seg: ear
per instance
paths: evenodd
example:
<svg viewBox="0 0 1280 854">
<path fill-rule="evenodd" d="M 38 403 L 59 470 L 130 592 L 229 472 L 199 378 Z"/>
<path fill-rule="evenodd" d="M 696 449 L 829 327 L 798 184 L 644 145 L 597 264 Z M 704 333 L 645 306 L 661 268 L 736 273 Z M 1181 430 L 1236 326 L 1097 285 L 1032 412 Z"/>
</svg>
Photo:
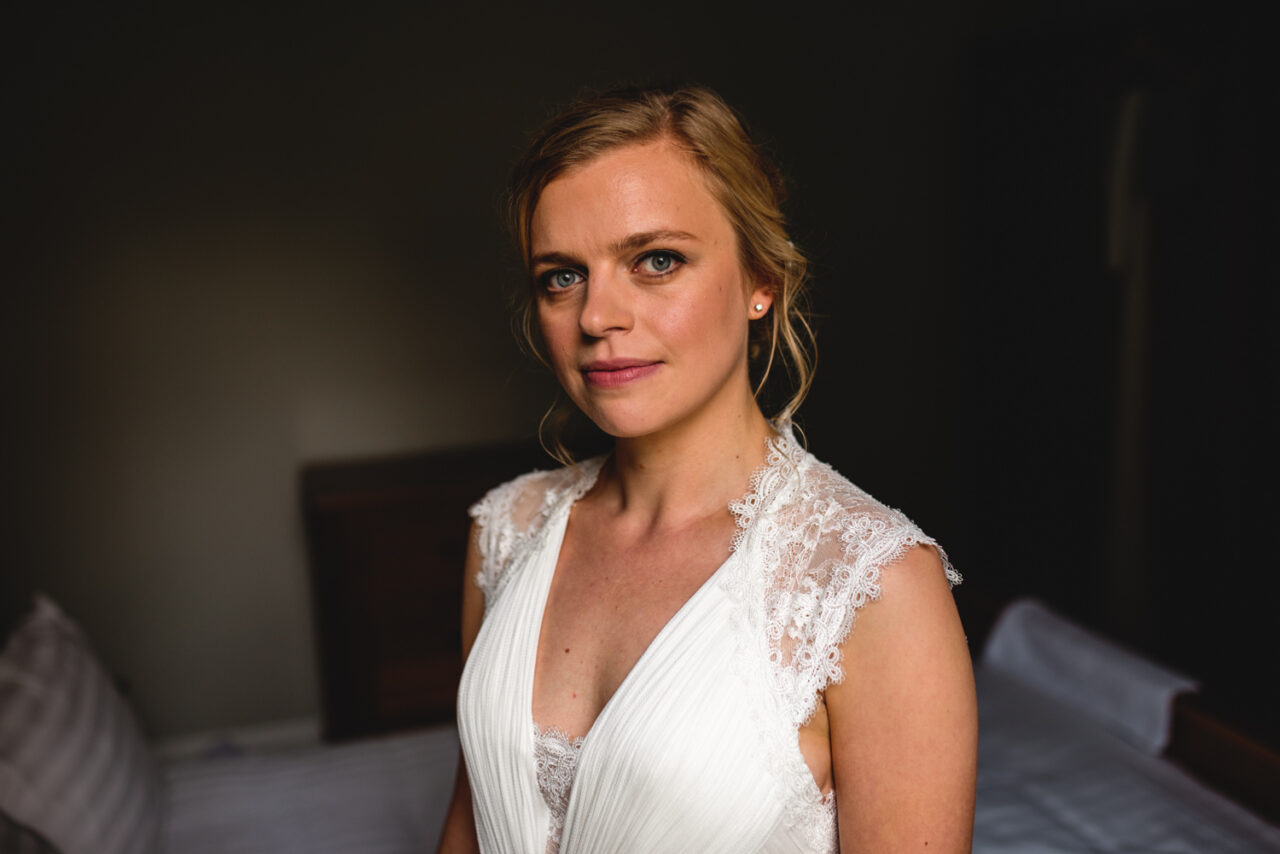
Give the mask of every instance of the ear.
<svg viewBox="0 0 1280 854">
<path fill-rule="evenodd" d="M 767 315 L 772 305 L 773 299 L 773 289 L 767 285 L 759 284 L 753 288 L 748 296 L 747 312 L 749 320 L 761 319 Z"/>
</svg>

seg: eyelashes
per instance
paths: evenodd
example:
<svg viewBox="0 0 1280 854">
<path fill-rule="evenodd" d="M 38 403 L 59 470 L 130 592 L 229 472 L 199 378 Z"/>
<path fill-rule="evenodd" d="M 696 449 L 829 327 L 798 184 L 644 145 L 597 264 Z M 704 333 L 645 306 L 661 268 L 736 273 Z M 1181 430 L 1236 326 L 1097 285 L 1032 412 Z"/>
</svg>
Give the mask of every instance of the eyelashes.
<svg viewBox="0 0 1280 854">
<path fill-rule="evenodd" d="M 550 291 L 566 290 L 581 281 L 585 281 L 585 276 L 577 270 L 570 268 L 557 268 L 539 275 L 538 280 L 543 289 Z"/>
<path fill-rule="evenodd" d="M 639 268 L 648 267 L 647 271 L 649 275 L 665 276 L 687 262 L 682 256 L 670 250 L 655 250 L 642 254 L 635 266 Z"/>
<path fill-rule="evenodd" d="M 671 275 L 687 263 L 687 259 L 680 253 L 665 249 L 654 249 L 642 253 L 635 259 L 630 268 L 633 273 L 651 280 L 661 280 Z M 537 275 L 536 280 L 541 289 L 548 293 L 557 293 L 566 291 L 587 280 L 585 268 L 575 267 L 556 267 Z"/>
</svg>

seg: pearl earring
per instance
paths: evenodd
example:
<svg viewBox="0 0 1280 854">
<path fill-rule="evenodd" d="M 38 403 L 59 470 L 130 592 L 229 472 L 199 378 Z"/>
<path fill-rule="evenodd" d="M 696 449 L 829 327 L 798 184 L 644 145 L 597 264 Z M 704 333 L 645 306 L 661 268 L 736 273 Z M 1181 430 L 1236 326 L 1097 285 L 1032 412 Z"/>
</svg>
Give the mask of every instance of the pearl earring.
<svg viewBox="0 0 1280 854">
<path fill-rule="evenodd" d="M 756 312 L 762 312 L 764 309 L 764 305 L 760 303 L 756 303 L 753 307 Z"/>
</svg>

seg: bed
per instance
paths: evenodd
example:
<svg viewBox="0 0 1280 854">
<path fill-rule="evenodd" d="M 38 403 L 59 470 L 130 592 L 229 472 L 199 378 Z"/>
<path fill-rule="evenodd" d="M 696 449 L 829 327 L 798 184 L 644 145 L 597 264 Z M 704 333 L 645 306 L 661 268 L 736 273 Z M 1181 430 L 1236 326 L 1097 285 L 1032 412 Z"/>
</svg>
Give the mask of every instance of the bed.
<svg viewBox="0 0 1280 854">
<path fill-rule="evenodd" d="M 450 791 L 458 752 L 451 703 L 458 674 L 457 605 L 469 503 L 495 483 L 538 462 L 536 447 L 510 446 L 306 467 L 300 478 L 300 496 L 308 532 L 322 687 L 322 724 L 317 739 L 285 746 L 218 740 L 177 759 L 159 757 L 142 738 L 125 701 L 94 658 L 90 642 L 54 602 L 40 596 L 9 634 L 0 662 L 0 852 L 95 852 L 394 854 L 434 850 Z M 1272 823 L 1280 812 L 1280 756 L 1204 711 L 1191 682 L 1079 627 L 1037 602 L 985 598 L 967 583 L 958 599 L 976 658 L 981 726 L 975 852 L 1280 852 L 1280 830 Z"/>
<path fill-rule="evenodd" d="M 1080 852 L 1280 852 L 1280 830 L 1204 784 L 1171 757 L 1173 730 L 1199 726 L 1178 703 L 1196 689 L 1193 681 L 1155 665 L 1059 616 L 1035 600 L 1019 599 L 1004 608 L 975 667 L 979 700 L 980 734 L 978 793 L 973 850 L 992 854 Z"/>
</svg>

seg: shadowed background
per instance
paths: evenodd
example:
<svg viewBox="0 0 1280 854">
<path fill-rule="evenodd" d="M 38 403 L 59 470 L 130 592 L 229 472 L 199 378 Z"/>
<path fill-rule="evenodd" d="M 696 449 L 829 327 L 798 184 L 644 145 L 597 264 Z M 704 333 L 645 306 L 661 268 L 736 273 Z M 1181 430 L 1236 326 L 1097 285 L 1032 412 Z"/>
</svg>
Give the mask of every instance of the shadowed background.
<svg viewBox="0 0 1280 854">
<path fill-rule="evenodd" d="M 3 29 L 5 271 L 2 595 L 42 588 L 82 623 L 108 665 L 128 682 L 147 731 L 155 737 L 315 715 L 318 701 L 297 476 L 301 464 L 529 437 L 552 393 L 551 381 L 517 352 L 505 299 L 520 277 L 497 216 L 506 173 L 533 125 L 586 86 L 676 78 L 708 83 L 742 111 L 790 176 L 793 236 L 813 256 L 820 357 L 817 385 L 801 416 L 813 452 L 938 537 L 973 581 L 1042 596 L 1067 612 L 1195 675 L 1265 725 L 1275 718 L 1277 562 L 1268 540 L 1275 526 L 1276 276 L 1276 106 L 1257 20 L 1226 5 L 1012 3 L 992 1 L 823 12 L 755 3 L 720 9 L 671 7 L 366 7 L 336 12 L 215 7 L 126 13 L 98 8 L 8 11 Z M 1125 115 L 1138 118 L 1130 171 L 1115 176 Z"/>
</svg>

